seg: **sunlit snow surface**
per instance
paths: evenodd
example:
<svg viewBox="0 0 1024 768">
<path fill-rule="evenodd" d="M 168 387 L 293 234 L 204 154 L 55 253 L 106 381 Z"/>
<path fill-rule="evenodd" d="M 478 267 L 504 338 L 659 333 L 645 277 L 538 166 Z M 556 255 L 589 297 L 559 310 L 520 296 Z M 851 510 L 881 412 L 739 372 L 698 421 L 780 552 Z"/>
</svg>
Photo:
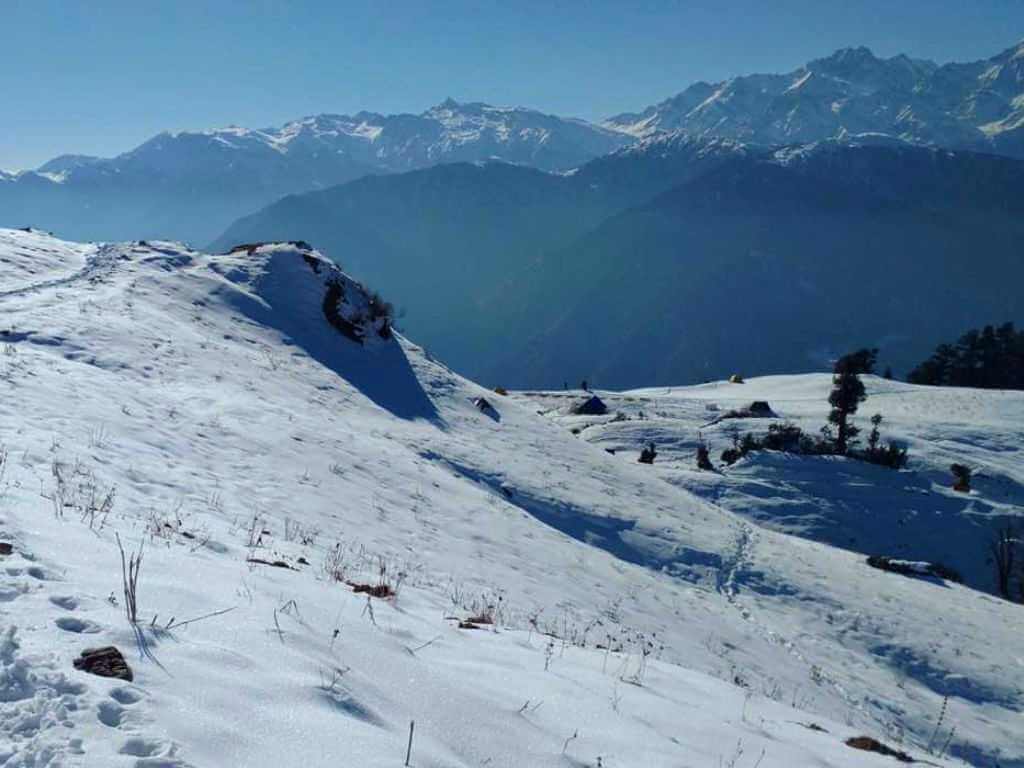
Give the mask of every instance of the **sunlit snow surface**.
<svg viewBox="0 0 1024 768">
<path fill-rule="evenodd" d="M 892 383 L 891 407 L 880 408 L 911 447 L 913 474 L 812 465 L 791 469 L 759 456 L 717 477 L 696 476 L 689 455 L 709 400 L 727 406 L 726 385 L 606 396 L 613 409 L 663 411 L 657 421 L 637 419 L 573 432 L 558 410 L 566 394 L 499 396 L 462 379 L 403 338 L 360 346 L 325 322 L 319 255 L 284 245 L 213 257 L 171 243 L 77 246 L 39 234 L 0 230 L 0 440 L 8 452 L 0 502 L 0 535 L 15 551 L 0 558 L 0 766 L 396 766 L 405 760 L 410 721 L 416 721 L 411 766 L 886 766 L 893 759 L 846 748 L 845 738 L 868 734 L 938 765 L 944 748 L 977 764 L 1024 765 L 1022 609 L 970 588 L 896 576 L 868 568 L 854 543 L 841 550 L 808 539 L 833 537 L 827 504 L 817 520 L 804 512 L 832 484 L 846 498 L 890 484 L 923 488 L 917 510 L 955 546 L 963 517 L 1015 511 L 1019 496 L 1000 498 L 987 478 L 1017 493 L 1023 400 L 1015 395 L 919 389 Z M 734 399 L 768 399 L 785 416 L 819 419 L 828 381 L 811 376 L 751 381 Z M 111 644 L 121 647 L 137 675 L 132 684 L 84 675 L 70 664 L 83 648 Z M 144 542 L 137 629 L 125 620 L 116 533 L 130 550 Z M 348 580 L 371 583 L 404 574 L 396 600 L 370 599 L 325 576 L 325 560 L 339 542 Z M 987 468 L 975 494 L 957 499 L 939 486 L 942 467 L 964 451 Z M 65 478 L 66 502 L 98 507 L 116 485 L 112 510 L 103 522 L 70 505 L 55 513 L 56 472 Z M 471 631 L 456 625 L 490 604 L 499 625 Z M 653 468 L 635 462 L 637 442 L 652 438 L 662 454 Z M 152 628 L 224 610 L 232 610 L 164 633 Z M 780 504 L 804 525 L 771 519 Z M 929 554 L 908 550 L 890 553 L 918 560 Z M 494 406 L 481 412 L 472 401 L 482 395 Z"/>
</svg>

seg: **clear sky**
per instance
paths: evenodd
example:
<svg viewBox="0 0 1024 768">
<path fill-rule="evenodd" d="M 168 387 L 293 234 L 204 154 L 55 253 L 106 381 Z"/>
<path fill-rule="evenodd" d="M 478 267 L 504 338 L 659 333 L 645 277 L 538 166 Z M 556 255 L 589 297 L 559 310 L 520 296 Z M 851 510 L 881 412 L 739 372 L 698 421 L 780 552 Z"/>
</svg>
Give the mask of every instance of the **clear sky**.
<svg viewBox="0 0 1024 768">
<path fill-rule="evenodd" d="M 528 106 L 555 113 L 594 119 L 642 107 L 676 93 L 695 80 L 716 80 L 741 73 L 787 71 L 842 46 L 867 45 L 880 55 L 902 53 L 944 61 L 984 59 L 1024 39 L 1024 0 L 728 0 L 687 2 L 515 0 L 501 2 L 349 0 L 0 0 L 0 169 L 28 168 L 61 153 L 117 155 L 162 130 L 200 129 L 232 124 L 261 127 L 320 112 L 419 112 L 447 97 Z"/>
</svg>

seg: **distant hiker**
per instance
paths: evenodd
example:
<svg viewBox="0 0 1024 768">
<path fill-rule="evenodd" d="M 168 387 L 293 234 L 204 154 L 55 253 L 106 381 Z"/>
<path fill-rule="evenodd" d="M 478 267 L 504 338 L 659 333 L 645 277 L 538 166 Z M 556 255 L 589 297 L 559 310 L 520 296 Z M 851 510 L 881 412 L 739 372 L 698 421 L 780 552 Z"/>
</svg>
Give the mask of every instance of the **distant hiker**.
<svg viewBox="0 0 1024 768">
<path fill-rule="evenodd" d="M 567 391 L 568 389 L 568 384 L 566 380 L 563 385 L 563 389 Z"/>
<path fill-rule="evenodd" d="M 581 383 L 581 389 L 584 391 L 589 391 L 588 388 L 588 384 L 586 380 L 584 379 Z"/>
<path fill-rule="evenodd" d="M 639 459 L 639 463 L 653 464 L 657 454 L 654 443 L 652 441 L 646 448 L 642 449 Z"/>
</svg>

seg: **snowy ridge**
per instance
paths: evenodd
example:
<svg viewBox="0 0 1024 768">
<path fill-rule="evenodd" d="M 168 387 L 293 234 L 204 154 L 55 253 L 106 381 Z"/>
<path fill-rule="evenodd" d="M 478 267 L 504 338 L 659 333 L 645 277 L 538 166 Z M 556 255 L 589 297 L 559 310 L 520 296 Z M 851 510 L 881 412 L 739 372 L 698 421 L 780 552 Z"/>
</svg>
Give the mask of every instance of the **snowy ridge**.
<svg viewBox="0 0 1024 768">
<path fill-rule="evenodd" d="M 744 155 L 754 148 L 750 144 L 732 139 L 715 137 L 697 138 L 682 130 L 675 130 L 646 135 L 635 142 L 615 152 L 615 156 L 625 158 L 633 156 L 654 156 L 669 157 L 692 150 L 694 156 L 699 158 L 719 154 Z"/>
<path fill-rule="evenodd" d="M 15 287 L 0 296 L 0 429 L 8 456 L 0 486 L 0 540 L 12 544 L 0 570 L 2 764 L 177 766 L 329 764 L 401 765 L 414 719 L 413 765 L 664 766 L 685 764 L 887 766 L 893 758 L 848 748 L 845 739 L 868 734 L 930 762 L 1024 765 L 1019 734 L 1024 668 L 1010 652 L 1021 632 L 1021 609 L 962 586 L 901 578 L 866 567 L 861 555 L 763 528 L 625 454 L 613 456 L 541 414 L 533 399 L 490 393 L 456 375 L 399 335 L 364 346 L 338 332 L 325 318 L 326 263 L 305 244 L 264 245 L 215 256 L 164 242 L 79 247 L 40 234 L 0 231 L 0 276 Z M 71 661 L 85 646 L 120 646 L 136 674 L 130 685 L 73 671 Z M 125 619 L 115 532 L 131 550 L 144 541 L 138 627 Z M 393 600 L 357 595 L 345 582 L 396 586 Z M 483 629 L 458 628 L 473 617 Z"/>
</svg>

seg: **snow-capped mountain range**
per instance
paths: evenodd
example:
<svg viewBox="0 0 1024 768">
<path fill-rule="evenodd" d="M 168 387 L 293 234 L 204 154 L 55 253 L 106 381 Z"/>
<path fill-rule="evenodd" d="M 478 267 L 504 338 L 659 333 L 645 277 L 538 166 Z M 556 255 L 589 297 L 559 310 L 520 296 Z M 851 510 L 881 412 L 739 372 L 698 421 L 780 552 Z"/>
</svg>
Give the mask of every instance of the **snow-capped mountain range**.
<svg viewBox="0 0 1024 768">
<path fill-rule="evenodd" d="M 372 172 L 401 172 L 444 162 L 496 160 L 548 170 L 567 170 L 629 142 L 620 133 L 579 120 L 563 118 L 520 107 L 496 107 L 480 103 L 460 103 L 450 99 L 420 114 L 385 115 L 369 112 L 346 115 L 323 114 L 292 121 L 280 127 L 255 130 L 233 126 L 212 131 L 163 133 L 132 151 L 108 161 L 76 157 L 55 160 L 39 170 L 64 171 L 109 164 L 121 167 L 135 165 L 170 174 L 184 171 L 183 156 L 199 150 L 226 152 L 225 161 L 234 155 L 277 155 L 295 165 L 316 160 L 327 164 L 350 163 Z"/>
<path fill-rule="evenodd" d="M 942 65 L 901 55 L 886 59 L 877 57 L 866 47 L 841 49 L 829 57 L 814 60 L 790 73 L 739 76 L 717 83 L 698 82 L 674 96 L 639 113 L 623 113 L 604 121 L 603 126 L 639 137 L 680 129 L 690 135 L 723 137 L 771 145 L 788 144 L 875 133 L 929 145 L 982 149 L 1020 156 L 1024 150 L 1024 42 L 989 59 Z"/>
<path fill-rule="evenodd" d="M 201 242 L 212 239 L 237 218 L 289 194 L 325 188 L 371 174 L 402 172 L 446 162 L 497 160 L 553 171 L 567 170 L 629 143 L 632 137 L 579 120 L 562 118 L 523 108 L 495 107 L 478 103 L 460 104 L 450 99 L 420 114 L 383 115 L 364 111 L 354 115 L 319 115 L 296 120 L 277 128 L 253 129 L 230 127 L 210 131 L 162 133 L 130 151 L 109 159 L 75 155 L 60 156 L 33 171 L 0 175 L 0 224 L 40 226 L 87 240 L 169 236 Z"/>
<path fill-rule="evenodd" d="M 696 83 L 677 95 L 642 112 L 617 115 L 599 125 L 519 107 L 499 107 L 449 99 L 419 114 L 320 114 L 266 129 L 230 127 L 206 131 L 165 132 L 112 159 L 64 154 L 31 171 L 0 174 L 0 226 L 34 225 L 81 239 L 117 239 L 167 237 L 208 243 L 233 221 L 287 195 L 327 188 L 370 174 L 405 172 L 442 163 L 496 160 L 556 172 L 570 170 L 643 138 L 674 132 L 693 138 L 721 138 L 766 145 L 876 137 L 1024 157 L 1024 43 L 983 61 L 941 65 L 908 57 L 878 58 L 865 48 L 844 49 L 787 74 L 749 75 L 714 84 Z"/>
</svg>

